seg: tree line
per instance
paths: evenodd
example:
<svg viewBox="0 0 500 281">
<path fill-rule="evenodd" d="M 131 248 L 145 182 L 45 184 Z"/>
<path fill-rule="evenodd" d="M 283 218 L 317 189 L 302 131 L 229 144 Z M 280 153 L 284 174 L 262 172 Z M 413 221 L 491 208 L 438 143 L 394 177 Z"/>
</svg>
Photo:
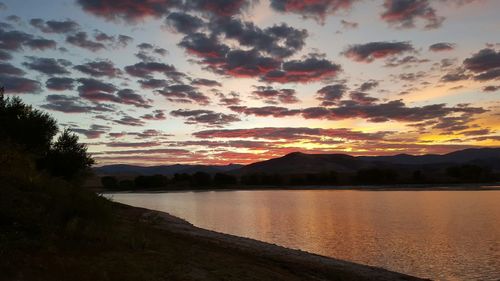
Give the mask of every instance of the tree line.
<svg viewBox="0 0 500 281">
<path fill-rule="evenodd" d="M 147 176 L 141 175 L 131 178 L 120 179 L 115 176 L 105 176 L 101 177 L 102 186 L 107 189 L 125 190 L 158 189 L 172 190 L 193 189 L 213 189 L 244 186 L 322 186 L 349 185 L 376 185 L 399 184 L 427 184 L 489 182 L 498 180 L 499 176 L 494 174 L 486 167 L 470 164 L 464 164 L 450 166 L 440 170 L 419 169 L 411 170 L 400 170 L 388 168 L 377 168 L 379 167 L 361 169 L 353 173 L 338 173 L 334 171 L 326 172 L 297 174 L 257 173 L 246 174 L 241 176 L 225 173 L 210 174 L 205 172 L 197 172 L 193 174 L 176 174 L 172 176 L 156 175 Z"/>
</svg>

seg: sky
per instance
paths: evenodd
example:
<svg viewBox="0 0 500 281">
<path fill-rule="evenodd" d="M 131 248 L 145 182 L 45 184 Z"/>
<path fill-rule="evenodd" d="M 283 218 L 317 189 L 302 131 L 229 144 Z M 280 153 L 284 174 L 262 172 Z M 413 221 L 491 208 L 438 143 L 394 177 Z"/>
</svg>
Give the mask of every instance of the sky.
<svg viewBox="0 0 500 281">
<path fill-rule="evenodd" d="M 378 155 L 444 153 L 466 148 L 500 147 L 500 1 L 484 0 L 204 0 L 0 0 L 0 82 L 7 96 L 19 96 L 27 103 L 48 112 L 57 119 L 62 128 L 70 128 L 85 143 L 99 165 L 123 163 L 140 165 L 177 164 L 244 164 L 280 156 L 297 151 L 308 153 L 346 153 L 352 155 Z"/>
</svg>

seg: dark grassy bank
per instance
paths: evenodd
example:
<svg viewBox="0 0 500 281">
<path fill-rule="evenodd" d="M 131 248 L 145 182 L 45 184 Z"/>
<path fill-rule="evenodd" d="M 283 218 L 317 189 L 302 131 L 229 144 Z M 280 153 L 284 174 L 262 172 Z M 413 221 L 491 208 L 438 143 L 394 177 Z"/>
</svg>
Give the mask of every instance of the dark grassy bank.
<svg viewBox="0 0 500 281">
<path fill-rule="evenodd" d="M 35 169 L 33 163 L 23 155 L 12 151 L 0 156 L 1 169 L 0 178 L 2 185 L 0 189 L 0 280 L 7 280 L 414 280 L 414 278 L 396 273 L 307 254 L 251 240 L 218 234 L 193 227 L 186 223 L 156 212 L 115 204 L 87 190 L 67 182 L 41 173 Z"/>
</svg>

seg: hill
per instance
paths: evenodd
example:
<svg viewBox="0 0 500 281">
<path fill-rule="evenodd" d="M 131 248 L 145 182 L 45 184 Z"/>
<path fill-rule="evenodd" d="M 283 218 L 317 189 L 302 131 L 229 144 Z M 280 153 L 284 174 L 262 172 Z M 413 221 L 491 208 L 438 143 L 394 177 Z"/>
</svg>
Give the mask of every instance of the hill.
<svg viewBox="0 0 500 281">
<path fill-rule="evenodd" d="M 184 165 L 178 164 L 172 165 L 150 166 L 141 166 L 122 164 L 115 165 L 108 165 L 94 168 L 94 172 L 99 175 L 165 175 L 170 176 L 179 173 L 193 174 L 197 172 L 205 172 L 210 174 L 214 174 L 220 172 L 226 172 L 237 169 L 242 167 L 243 165 L 234 164 L 224 165 Z"/>
<path fill-rule="evenodd" d="M 420 167 L 436 167 L 441 168 L 453 165 L 462 164 L 474 164 L 488 167 L 494 170 L 500 170 L 500 148 L 480 148 L 476 149 L 467 149 L 440 155 L 435 154 L 417 155 L 400 154 L 392 156 L 352 156 L 344 154 L 308 154 L 297 152 L 291 153 L 284 156 L 250 164 L 231 172 L 237 174 L 266 173 L 286 174 L 303 173 L 317 173 L 329 171 L 335 171 L 341 173 L 353 173 L 360 169 L 371 168 L 389 168 L 408 169 Z"/>
</svg>

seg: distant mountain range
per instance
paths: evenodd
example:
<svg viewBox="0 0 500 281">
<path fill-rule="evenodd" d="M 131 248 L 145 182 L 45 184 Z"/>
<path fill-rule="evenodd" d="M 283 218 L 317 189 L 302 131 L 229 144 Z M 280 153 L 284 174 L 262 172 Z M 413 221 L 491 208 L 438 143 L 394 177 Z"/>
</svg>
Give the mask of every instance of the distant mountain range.
<svg viewBox="0 0 500 281">
<path fill-rule="evenodd" d="M 213 174 L 219 172 L 229 173 L 237 175 L 256 173 L 279 174 L 298 174 L 334 171 L 341 173 L 351 173 L 360 169 L 377 167 L 382 168 L 413 169 L 417 167 L 438 168 L 459 164 L 474 164 L 487 167 L 500 172 L 500 148 L 479 148 L 477 149 L 466 149 L 442 155 L 433 154 L 421 155 L 415 155 L 401 154 L 390 156 L 352 156 L 344 154 L 309 154 L 294 152 L 281 157 L 253 163 L 245 166 L 234 164 L 224 166 L 202 165 L 183 165 L 153 166 L 148 167 L 128 165 L 111 165 L 94 168 L 98 174 L 116 175 L 121 174 L 134 174 L 151 175 L 155 174 L 172 175 L 176 173 L 185 173 L 192 174 L 199 171 Z"/>
<path fill-rule="evenodd" d="M 193 174 L 197 172 L 205 172 L 210 174 L 214 174 L 220 172 L 224 173 L 241 168 L 243 165 L 236 164 L 222 165 L 186 165 L 178 164 L 172 165 L 150 166 L 141 166 L 122 164 L 118 164 L 116 165 L 108 165 L 94 168 L 94 170 L 97 174 L 104 175 L 157 175 L 155 174 L 167 175 L 169 176 L 178 173 L 182 173 Z"/>
</svg>

